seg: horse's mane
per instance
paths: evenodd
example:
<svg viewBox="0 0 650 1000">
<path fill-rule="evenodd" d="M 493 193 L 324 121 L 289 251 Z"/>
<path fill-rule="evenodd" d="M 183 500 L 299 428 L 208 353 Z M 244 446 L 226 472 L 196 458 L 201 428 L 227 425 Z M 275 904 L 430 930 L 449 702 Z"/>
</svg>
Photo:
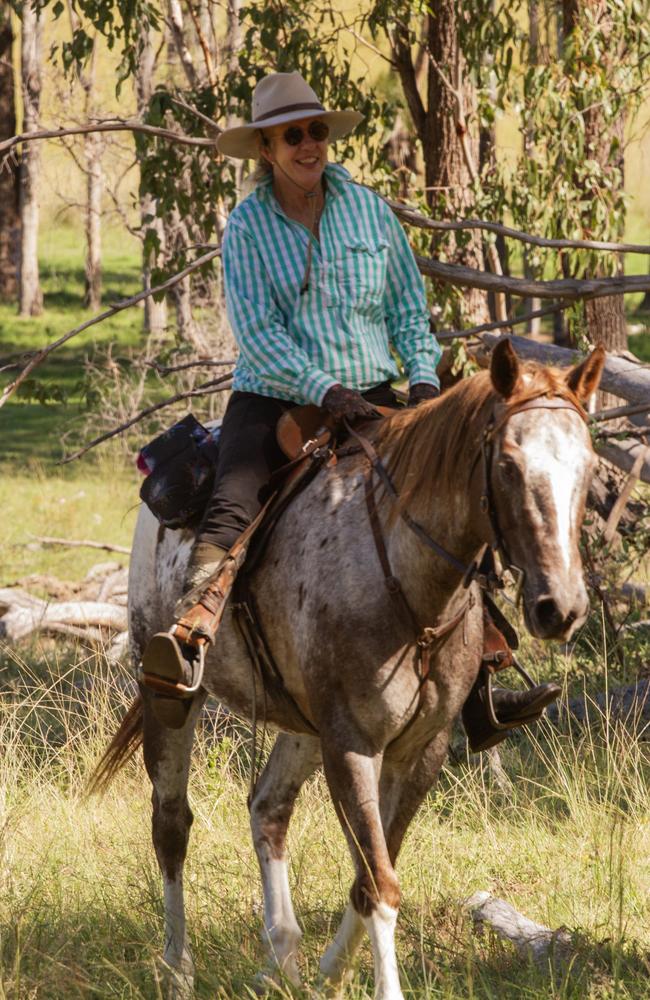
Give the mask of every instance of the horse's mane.
<svg viewBox="0 0 650 1000">
<path fill-rule="evenodd" d="M 414 408 L 404 410 L 378 423 L 374 436 L 376 446 L 385 460 L 391 477 L 400 497 L 400 507 L 407 505 L 416 510 L 420 501 L 452 486 L 468 489 L 475 460 L 479 450 L 482 436 L 496 401 L 502 399 L 494 388 L 489 371 L 483 371 L 461 381 L 437 399 Z M 582 409 L 577 398 L 568 386 L 561 371 L 530 362 L 521 366 L 521 376 L 514 394 L 508 400 L 508 409 L 513 408 L 529 399 L 541 396 L 558 396 L 570 400 L 578 409 Z"/>
</svg>

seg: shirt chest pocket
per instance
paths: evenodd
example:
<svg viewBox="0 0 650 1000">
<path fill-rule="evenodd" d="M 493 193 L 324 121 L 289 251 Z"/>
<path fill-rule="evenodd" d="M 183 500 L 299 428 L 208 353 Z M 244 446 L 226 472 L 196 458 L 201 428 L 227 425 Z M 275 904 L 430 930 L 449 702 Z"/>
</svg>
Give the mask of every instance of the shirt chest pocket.
<svg viewBox="0 0 650 1000">
<path fill-rule="evenodd" d="M 339 246 L 337 256 L 337 271 L 343 297 L 347 303 L 362 311 L 376 309 L 383 303 L 386 283 L 389 249 L 389 242 L 382 238 L 345 236 Z"/>
</svg>

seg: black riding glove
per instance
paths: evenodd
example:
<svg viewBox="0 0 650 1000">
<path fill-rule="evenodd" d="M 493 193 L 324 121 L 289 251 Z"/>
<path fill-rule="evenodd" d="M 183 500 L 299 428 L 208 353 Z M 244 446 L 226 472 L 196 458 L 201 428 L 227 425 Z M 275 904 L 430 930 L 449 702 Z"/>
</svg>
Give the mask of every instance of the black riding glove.
<svg viewBox="0 0 650 1000">
<path fill-rule="evenodd" d="M 427 383 L 417 383 L 410 386 L 408 398 L 408 407 L 417 407 L 420 403 L 437 398 L 440 394 L 440 390 L 434 385 Z"/>
<path fill-rule="evenodd" d="M 335 384 L 327 391 L 321 405 L 338 421 L 346 418 L 350 421 L 361 419 L 373 419 L 380 416 L 374 406 L 366 400 L 358 391 L 349 389 L 339 384 Z"/>
</svg>

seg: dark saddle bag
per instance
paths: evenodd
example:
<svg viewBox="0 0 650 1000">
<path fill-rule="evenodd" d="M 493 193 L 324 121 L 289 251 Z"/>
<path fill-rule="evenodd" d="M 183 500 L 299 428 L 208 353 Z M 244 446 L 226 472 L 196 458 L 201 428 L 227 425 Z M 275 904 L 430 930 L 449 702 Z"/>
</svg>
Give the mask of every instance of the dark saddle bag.
<svg viewBox="0 0 650 1000">
<path fill-rule="evenodd" d="M 220 430 L 218 425 L 208 428 L 202 425 L 191 413 L 143 447 L 138 455 L 137 466 L 146 476 L 140 490 L 140 497 L 163 526 L 173 529 L 195 526 L 201 520 L 213 488 Z"/>
</svg>

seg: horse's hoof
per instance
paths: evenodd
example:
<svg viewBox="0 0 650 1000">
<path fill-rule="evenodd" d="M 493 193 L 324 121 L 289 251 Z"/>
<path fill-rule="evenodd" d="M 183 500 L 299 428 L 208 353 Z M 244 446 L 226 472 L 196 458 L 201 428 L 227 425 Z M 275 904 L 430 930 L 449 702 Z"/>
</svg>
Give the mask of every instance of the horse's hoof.
<svg viewBox="0 0 650 1000">
<path fill-rule="evenodd" d="M 301 989 L 302 985 L 297 971 L 291 976 L 277 968 L 270 971 L 261 971 L 257 973 L 253 981 L 252 990 L 257 997 L 275 996 L 287 999 L 294 995 L 292 988 Z"/>
<path fill-rule="evenodd" d="M 187 967 L 175 968 L 171 966 L 163 960 L 162 967 L 162 974 L 164 985 L 164 992 L 165 1000 L 193 1000 L 194 996 L 194 973 L 193 966 L 189 963 L 182 963 Z"/>
</svg>

